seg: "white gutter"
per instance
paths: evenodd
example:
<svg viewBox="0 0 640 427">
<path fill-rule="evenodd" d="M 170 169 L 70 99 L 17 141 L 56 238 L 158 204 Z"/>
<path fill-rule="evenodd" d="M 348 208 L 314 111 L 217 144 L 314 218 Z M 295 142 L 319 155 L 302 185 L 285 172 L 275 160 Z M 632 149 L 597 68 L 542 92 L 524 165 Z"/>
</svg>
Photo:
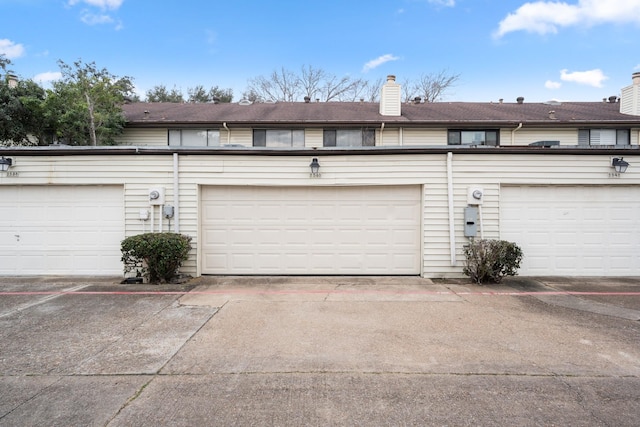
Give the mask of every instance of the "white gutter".
<svg viewBox="0 0 640 427">
<path fill-rule="evenodd" d="M 230 130 L 227 125 L 226 122 L 223 122 L 223 127 L 227 132 L 227 145 L 231 144 L 230 143 Z"/>
<path fill-rule="evenodd" d="M 450 249 L 451 265 L 456 267 L 456 248 L 455 229 L 454 206 L 453 183 L 453 178 L 452 163 L 453 153 L 448 151 L 447 156 L 447 173 L 448 195 L 449 230 Z"/>
<path fill-rule="evenodd" d="M 512 146 L 515 145 L 515 133 L 522 128 L 523 124 L 522 121 L 516 128 L 512 130 L 511 137 L 511 144 Z"/>
<path fill-rule="evenodd" d="M 179 196 L 179 173 L 178 169 L 179 163 L 179 158 L 178 153 L 173 153 L 173 188 L 174 210 L 174 233 L 180 233 L 179 210 L 180 203 Z"/>
</svg>

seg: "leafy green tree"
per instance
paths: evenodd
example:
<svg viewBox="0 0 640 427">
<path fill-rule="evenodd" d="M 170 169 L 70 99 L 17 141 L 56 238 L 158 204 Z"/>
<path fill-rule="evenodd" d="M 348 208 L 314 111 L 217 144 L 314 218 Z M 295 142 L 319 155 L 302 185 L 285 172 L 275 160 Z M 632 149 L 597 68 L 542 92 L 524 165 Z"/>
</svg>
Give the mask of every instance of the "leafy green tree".
<svg viewBox="0 0 640 427">
<path fill-rule="evenodd" d="M 215 102 L 230 103 L 233 98 L 233 93 L 232 89 L 223 89 L 216 86 L 211 88 L 207 92 L 202 84 L 197 86 L 188 90 L 189 97 L 188 102 L 197 103 L 204 103 Z"/>
<path fill-rule="evenodd" d="M 0 81 L 0 140 L 3 145 L 41 145 L 49 143 L 47 137 L 51 132 L 51 127 L 46 118 L 44 106 L 46 96 L 44 89 L 31 80 L 10 79 L 6 77 Z"/>
<path fill-rule="evenodd" d="M 46 114 L 49 120 L 53 122 L 58 138 L 71 145 L 111 145 L 115 143 L 114 137 L 122 133 L 125 123 L 122 107 L 127 98 L 133 96 L 133 84 L 130 77 L 117 77 L 104 68 L 100 69 L 93 63 L 84 63 L 80 60 L 71 65 L 58 61 L 62 74 L 62 79 L 53 83 L 53 89 L 47 98 L 46 107 Z"/>
<path fill-rule="evenodd" d="M 2 70 L 6 71 L 6 69 L 7 65 L 11 64 L 11 62 L 4 54 L 0 54 L 0 68 L 2 68 Z"/>
<path fill-rule="evenodd" d="M 184 103 L 184 98 L 181 92 L 175 87 L 169 91 L 165 85 L 159 85 L 154 87 L 146 92 L 146 101 L 153 103 L 163 102 L 176 103 Z"/>
</svg>

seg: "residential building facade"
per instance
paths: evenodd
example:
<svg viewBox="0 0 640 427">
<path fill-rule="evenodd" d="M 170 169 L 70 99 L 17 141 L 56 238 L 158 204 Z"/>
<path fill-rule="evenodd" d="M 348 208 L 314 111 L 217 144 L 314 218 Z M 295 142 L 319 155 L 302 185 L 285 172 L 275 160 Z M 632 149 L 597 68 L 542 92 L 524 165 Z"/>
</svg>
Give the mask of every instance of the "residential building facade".
<svg viewBox="0 0 640 427">
<path fill-rule="evenodd" d="M 464 263 L 463 248 L 471 239 L 488 238 L 515 241 L 525 251 L 521 275 L 640 276 L 640 73 L 620 95 L 597 102 L 545 102 L 442 103 L 400 102 L 400 87 L 391 75 L 382 90 L 380 103 L 274 103 L 194 104 L 134 103 L 123 106 L 129 123 L 117 147 L 45 147 L 0 149 L 3 157 L 12 158 L 12 166 L 0 174 L 0 257 L 3 261 L 0 274 L 122 274 L 120 243 L 124 237 L 146 232 L 175 231 L 192 236 L 193 250 L 182 271 L 194 275 L 419 275 L 432 278 L 461 276 Z M 613 167 L 614 159 L 629 166 L 622 172 Z"/>
</svg>

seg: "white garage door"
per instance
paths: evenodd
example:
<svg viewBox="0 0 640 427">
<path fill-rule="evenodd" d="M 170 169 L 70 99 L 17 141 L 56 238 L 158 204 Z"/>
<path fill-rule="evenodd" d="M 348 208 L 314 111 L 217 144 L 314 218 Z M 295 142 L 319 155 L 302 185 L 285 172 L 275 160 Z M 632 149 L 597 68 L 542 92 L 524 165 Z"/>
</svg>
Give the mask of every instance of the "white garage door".
<svg viewBox="0 0 640 427">
<path fill-rule="evenodd" d="M 421 192 L 418 186 L 378 187 L 203 187 L 201 208 L 202 274 L 327 274 L 416 275 L 420 273 L 420 218 Z"/>
<path fill-rule="evenodd" d="M 640 186 L 579 186 L 575 187 L 555 186 L 519 186 L 502 188 L 500 197 L 501 239 L 517 242 L 525 253 L 520 275 L 617 276 L 640 275 Z"/>
<path fill-rule="evenodd" d="M 115 186 L 0 186 L 0 274 L 17 275 L 107 275 L 122 274 L 122 265 L 120 261 L 120 243 L 124 236 L 123 188 Z"/>
</svg>

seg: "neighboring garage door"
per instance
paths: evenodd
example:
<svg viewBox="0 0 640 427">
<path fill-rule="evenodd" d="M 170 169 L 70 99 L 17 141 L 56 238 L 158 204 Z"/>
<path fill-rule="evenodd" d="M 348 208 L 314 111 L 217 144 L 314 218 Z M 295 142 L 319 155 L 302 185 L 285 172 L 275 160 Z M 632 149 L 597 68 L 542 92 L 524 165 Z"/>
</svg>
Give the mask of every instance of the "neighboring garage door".
<svg viewBox="0 0 640 427">
<path fill-rule="evenodd" d="M 116 186 L 0 186 L 0 274 L 15 275 L 111 275 L 122 274 L 122 265 L 120 261 L 120 243 L 124 236 L 123 188 Z"/>
<path fill-rule="evenodd" d="M 502 239 L 515 242 L 523 249 L 524 259 L 519 274 L 524 275 L 612 276 L 640 275 L 640 186 L 520 186 L 502 188 L 500 196 L 500 234 Z"/>
<path fill-rule="evenodd" d="M 203 187 L 201 198 L 202 274 L 295 274 L 416 275 L 420 273 L 420 222 L 421 192 L 419 186 L 383 186 L 379 187 Z"/>
</svg>

